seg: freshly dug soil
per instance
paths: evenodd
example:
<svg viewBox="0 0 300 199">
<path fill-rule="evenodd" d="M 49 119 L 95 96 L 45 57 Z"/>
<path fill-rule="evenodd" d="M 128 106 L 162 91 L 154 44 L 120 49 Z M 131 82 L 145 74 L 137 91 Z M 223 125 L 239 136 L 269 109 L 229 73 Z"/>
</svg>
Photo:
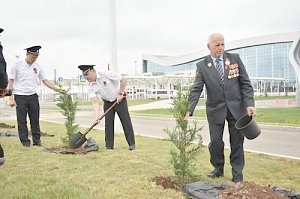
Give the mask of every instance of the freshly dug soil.
<svg viewBox="0 0 300 199">
<path fill-rule="evenodd" d="M 10 137 L 14 136 L 18 137 L 18 135 L 19 137 L 18 132 L 12 132 L 8 131 L 6 132 L 0 132 L 0 136 L 5 136 Z M 49 134 L 41 131 L 41 136 L 48 137 L 54 137 L 54 136 L 53 134 Z M 28 134 L 31 138 L 32 135 L 31 130 L 30 132 L 29 130 Z"/>
<path fill-rule="evenodd" d="M 61 147 L 44 147 L 43 151 L 44 150 L 48 152 L 56 153 L 67 154 L 85 154 L 89 151 L 86 148 L 82 147 L 81 147 L 74 149 L 67 148 Z"/>
<path fill-rule="evenodd" d="M 15 125 L 10 125 L 2 122 L 1 124 L 0 122 L 0 128 L 9 129 L 15 128 Z M 53 134 L 49 134 L 41 131 L 41 136 L 53 137 L 54 135 Z M 32 134 L 30 130 L 28 133 L 31 137 Z M 18 136 L 18 134 L 15 135 Z"/>
<path fill-rule="evenodd" d="M 282 195 L 279 193 L 275 191 L 273 191 L 271 187 L 263 187 L 253 182 L 250 182 L 246 181 L 242 183 L 238 183 L 223 190 L 219 190 L 219 199 L 289 199 L 289 197 Z M 156 176 L 151 180 L 156 183 L 156 185 L 161 186 L 165 189 L 171 189 L 180 190 L 181 187 L 180 184 L 173 180 L 169 177 L 160 176 Z"/>
<path fill-rule="evenodd" d="M 5 129 L 10 128 L 15 128 L 15 125 L 11 125 L 4 123 L 0 123 L 0 128 L 7 128 Z"/>
<path fill-rule="evenodd" d="M 152 181 L 156 183 L 156 185 L 164 186 L 162 187 L 165 189 L 171 189 L 180 190 L 180 184 L 175 181 L 173 181 L 170 177 L 158 176 L 157 176 L 153 178 L 152 177 Z"/>
<path fill-rule="evenodd" d="M 240 199 L 238 198 L 245 199 L 289 199 L 289 197 L 281 195 L 281 194 L 274 191 L 269 187 L 263 187 L 253 182 L 245 182 L 241 183 L 237 183 L 234 187 L 232 187 L 222 190 L 219 191 L 219 199 Z"/>
<path fill-rule="evenodd" d="M 88 138 L 86 144 L 78 148 L 74 149 L 63 147 L 43 147 L 44 151 L 56 153 L 67 154 L 85 154 L 89 152 L 96 151 L 98 151 L 99 147 L 99 146 L 93 138 Z"/>
</svg>

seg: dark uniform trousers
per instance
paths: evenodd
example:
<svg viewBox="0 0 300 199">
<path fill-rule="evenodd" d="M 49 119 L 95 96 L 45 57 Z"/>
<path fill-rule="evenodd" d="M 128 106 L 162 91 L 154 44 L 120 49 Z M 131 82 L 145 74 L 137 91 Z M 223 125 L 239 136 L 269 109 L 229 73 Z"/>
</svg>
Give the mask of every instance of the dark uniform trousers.
<svg viewBox="0 0 300 199">
<path fill-rule="evenodd" d="M 32 94 L 34 95 L 16 95 L 14 96 L 16 103 L 16 109 L 18 128 L 19 137 L 21 142 L 24 146 L 28 146 L 30 145 L 30 141 L 28 137 L 27 118 L 27 114 L 28 114 L 30 121 L 30 123 L 32 135 L 33 144 L 39 144 L 41 143 L 40 138 L 41 135 L 40 130 L 39 120 L 40 108 L 37 94 Z"/>
<path fill-rule="evenodd" d="M 3 158 L 4 156 L 4 152 L 2 147 L 0 143 L 0 158 Z"/>
<path fill-rule="evenodd" d="M 118 115 L 120 119 L 124 132 L 126 140 L 129 146 L 135 145 L 135 140 L 133 128 L 130 116 L 128 111 L 127 100 L 124 98 L 121 102 L 115 105 L 105 116 L 105 138 L 106 148 L 108 148 L 112 149 L 114 146 L 114 129 L 115 113 L 117 112 Z M 103 100 L 104 102 L 104 112 L 115 102 L 111 102 Z"/>
<path fill-rule="evenodd" d="M 245 162 L 244 157 L 244 150 L 243 145 L 244 141 L 244 137 L 235 127 L 236 119 L 232 115 L 229 110 L 228 110 L 226 119 L 228 123 L 228 128 L 230 139 L 230 145 L 231 149 L 230 158 L 230 163 L 232 167 L 232 174 L 233 178 L 239 180 L 243 180 L 243 174 L 242 174 Z M 223 140 L 224 124 L 219 124 L 209 123 L 210 134 L 210 138 L 209 149 L 211 159 L 210 160 L 211 164 L 223 174 L 225 160 L 224 159 L 224 144 Z"/>
</svg>

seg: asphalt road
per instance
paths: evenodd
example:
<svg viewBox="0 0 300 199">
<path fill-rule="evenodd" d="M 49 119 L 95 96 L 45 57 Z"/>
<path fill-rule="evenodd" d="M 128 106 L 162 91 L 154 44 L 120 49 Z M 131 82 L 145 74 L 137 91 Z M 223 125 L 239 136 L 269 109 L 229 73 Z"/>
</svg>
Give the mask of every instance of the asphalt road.
<svg viewBox="0 0 300 199">
<path fill-rule="evenodd" d="M 292 127 L 265 125 L 259 125 L 262 131 L 258 138 L 251 140 L 245 139 L 245 150 L 248 151 L 283 157 L 300 160 L 300 127 Z M 175 127 L 175 119 L 170 118 L 135 116 L 131 115 L 134 130 L 136 135 L 146 136 L 160 138 L 167 138 L 168 136 L 164 131 L 165 127 L 171 130 Z M 59 111 L 49 110 L 42 110 L 40 118 L 42 120 L 60 123 L 64 123 L 64 116 Z M 87 127 L 93 124 L 92 115 L 93 115 L 91 111 L 78 111 L 77 113 L 76 122 L 80 125 Z M 207 145 L 209 141 L 208 125 L 206 121 L 197 121 L 199 126 L 204 126 L 200 133 L 203 139 L 203 144 Z M 15 109 L 10 109 L 3 115 L 0 117 L 15 119 Z M 225 128 L 224 135 L 225 148 L 229 148 L 229 138 L 227 128 Z M 116 131 L 122 133 L 122 129 L 120 123 L 116 121 Z M 99 125 L 94 128 L 104 129 L 104 118 Z M 190 122 L 194 121 L 190 118 Z"/>
<path fill-rule="evenodd" d="M 266 154 L 295 159 L 300 159 L 300 128 L 280 126 L 264 125 L 259 125 L 262 131 L 260 135 L 256 139 L 250 140 L 245 139 L 245 150 L 253 152 Z M 167 138 L 168 136 L 164 131 L 165 127 L 171 130 L 175 127 L 175 120 L 170 118 L 135 116 L 131 115 L 131 117 L 134 129 L 136 135 L 146 136 L 160 138 Z M 93 124 L 92 116 L 92 112 L 88 111 L 83 112 L 78 112 L 76 119 L 76 122 L 81 125 L 88 127 Z M 51 121 L 56 122 L 63 123 L 64 117 L 59 113 L 55 111 L 50 112 L 41 114 L 41 120 Z M 209 136 L 208 125 L 206 121 L 197 121 L 199 127 L 204 126 L 200 133 L 203 139 L 203 144 L 207 145 L 209 142 Z M 229 134 L 226 126 L 224 133 L 224 137 L 225 147 L 229 148 Z M 122 134 L 122 129 L 120 123 L 117 123 L 115 127 L 117 132 L 121 132 Z M 99 129 L 104 129 L 104 124 L 105 120 L 103 119 L 100 124 L 95 128 Z M 193 119 L 190 119 L 189 123 L 193 123 Z"/>
</svg>

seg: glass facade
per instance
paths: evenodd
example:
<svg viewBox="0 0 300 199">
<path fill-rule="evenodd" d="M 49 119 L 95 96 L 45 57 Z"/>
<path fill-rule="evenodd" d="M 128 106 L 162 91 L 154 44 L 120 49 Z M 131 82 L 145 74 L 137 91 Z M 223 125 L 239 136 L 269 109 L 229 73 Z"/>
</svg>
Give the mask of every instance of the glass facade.
<svg viewBox="0 0 300 199">
<path fill-rule="evenodd" d="M 233 49 L 227 50 L 227 52 L 234 53 L 238 53 L 244 64 L 247 70 L 248 74 L 251 79 L 254 88 L 261 92 L 277 92 L 282 90 L 289 89 L 285 91 L 294 91 L 294 87 L 297 79 L 294 69 L 289 60 L 289 51 L 293 42 L 279 42 L 277 43 L 272 43 L 260 45 L 244 47 Z M 204 57 L 200 57 L 200 58 L 191 62 L 175 65 L 169 66 L 165 66 L 157 64 L 148 60 L 144 60 L 143 65 L 144 72 L 161 72 L 166 74 L 183 73 L 188 74 L 186 73 L 195 72 L 196 68 L 196 63 L 200 61 Z"/>
<path fill-rule="evenodd" d="M 283 78 L 289 80 L 296 80 L 296 74 L 293 67 L 290 62 L 288 58 L 290 49 L 293 42 L 288 42 L 284 43 L 280 43 L 268 44 L 256 46 L 246 47 L 227 51 L 233 53 L 238 53 L 240 56 L 245 66 L 250 77 L 255 77 L 278 78 Z"/>
<path fill-rule="evenodd" d="M 196 60 L 191 62 L 168 66 L 162 65 L 157 64 L 148 60 L 144 60 L 144 63 L 143 61 L 144 67 L 143 65 L 144 71 L 142 72 L 161 72 L 167 74 L 182 73 L 186 73 L 190 71 L 193 71 L 193 73 L 196 69 L 196 63 L 200 61 L 202 59 L 198 59 Z"/>
</svg>

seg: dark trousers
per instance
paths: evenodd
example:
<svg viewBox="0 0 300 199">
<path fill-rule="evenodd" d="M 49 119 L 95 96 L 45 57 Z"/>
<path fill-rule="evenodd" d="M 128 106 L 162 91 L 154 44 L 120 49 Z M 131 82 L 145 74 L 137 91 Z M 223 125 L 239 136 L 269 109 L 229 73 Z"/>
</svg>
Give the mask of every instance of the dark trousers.
<svg viewBox="0 0 300 199">
<path fill-rule="evenodd" d="M 130 116 L 128 111 L 127 100 L 124 98 L 120 103 L 115 105 L 106 115 L 105 118 L 105 138 L 106 148 L 113 148 L 114 146 L 114 129 L 115 113 L 117 112 L 118 115 L 120 119 L 124 132 L 126 140 L 129 146 L 130 146 L 135 144 L 135 140 L 133 128 Z M 104 112 L 115 102 L 112 102 L 104 101 Z"/>
<path fill-rule="evenodd" d="M 228 129 L 230 137 L 230 145 L 231 149 L 230 156 L 230 163 L 232 167 L 232 175 L 234 179 L 239 180 L 243 180 L 243 170 L 245 162 L 244 157 L 244 150 L 243 145 L 244 141 L 244 137 L 235 127 L 236 119 L 232 115 L 228 109 L 228 111 L 226 119 L 228 123 Z M 225 123 L 221 124 L 217 124 L 209 123 L 210 135 L 210 141 L 209 145 L 210 159 L 211 164 L 218 170 L 223 173 L 225 160 L 224 159 L 224 146 L 223 137 L 224 127 Z"/>
<path fill-rule="evenodd" d="M 16 95 L 14 96 L 16 103 L 16 109 L 18 128 L 19 138 L 22 144 L 26 146 L 30 146 L 30 141 L 28 137 L 27 118 L 27 114 L 28 114 L 30 122 L 32 137 L 33 142 L 34 144 L 38 144 L 41 142 L 40 139 L 41 134 L 40 133 L 39 116 L 40 112 L 40 108 L 37 94 L 32 94 L 34 95 Z"/>
<path fill-rule="evenodd" d="M 3 158 L 4 156 L 4 152 L 2 147 L 0 143 L 0 158 Z"/>
</svg>

